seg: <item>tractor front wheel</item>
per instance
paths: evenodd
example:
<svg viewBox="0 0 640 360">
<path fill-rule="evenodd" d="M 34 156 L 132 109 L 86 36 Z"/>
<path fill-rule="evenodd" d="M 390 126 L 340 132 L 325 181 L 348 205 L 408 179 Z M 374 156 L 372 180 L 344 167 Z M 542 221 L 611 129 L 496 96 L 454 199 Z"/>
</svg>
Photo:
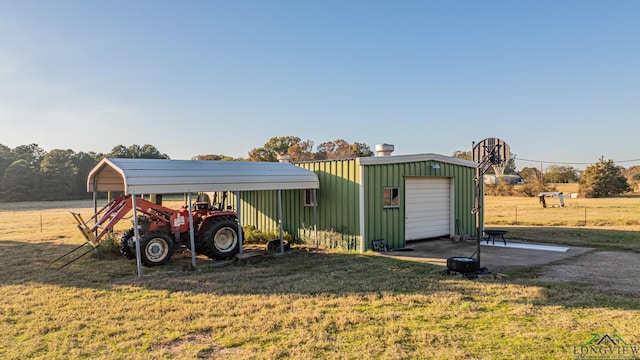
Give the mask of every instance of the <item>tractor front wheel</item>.
<svg viewBox="0 0 640 360">
<path fill-rule="evenodd" d="M 141 261 L 144 266 L 157 266 L 165 264 L 170 258 L 173 252 L 173 242 L 168 235 L 160 232 L 151 232 L 146 234 L 142 237 L 140 245 L 141 251 Z"/>
<path fill-rule="evenodd" d="M 120 242 L 119 247 L 120 253 L 128 259 L 132 259 L 136 257 L 135 252 L 135 244 L 132 240 L 134 233 L 134 229 L 132 228 L 123 233 Z M 133 243 L 133 248 L 132 246 Z"/>
<path fill-rule="evenodd" d="M 231 258 L 239 252 L 240 245 L 238 233 L 238 223 L 232 220 L 222 220 L 210 223 L 203 236 L 202 243 L 202 252 L 210 258 L 218 260 L 222 260 Z"/>
</svg>

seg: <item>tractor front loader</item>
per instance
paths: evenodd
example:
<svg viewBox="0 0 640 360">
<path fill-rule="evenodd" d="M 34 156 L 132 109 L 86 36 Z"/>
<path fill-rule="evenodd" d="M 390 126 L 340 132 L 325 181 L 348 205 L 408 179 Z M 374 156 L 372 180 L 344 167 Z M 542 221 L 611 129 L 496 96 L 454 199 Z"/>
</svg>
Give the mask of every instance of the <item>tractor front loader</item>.
<svg viewBox="0 0 640 360">
<path fill-rule="evenodd" d="M 189 209 L 183 207 L 177 210 L 165 207 L 143 199 L 136 198 L 136 206 L 141 261 L 143 266 L 156 266 L 165 264 L 171 257 L 175 250 L 191 247 L 189 231 L 190 227 Z M 238 226 L 237 215 L 234 211 L 222 211 L 211 206 L 208 194 L 200 193 L 191 209 L 195 234 L 195 248 L 191 250 L 217 260 L 228 259 L 239 252 L 240 244 L 238 233 Z M 115 198 L 85 221 L 78 212 L 71 212 L 79 229 L 89 244 L 98 247 L 104 236 L 111 231 L 118 222 L 133 209 L 133 198 L 129 195 L 122 195 Z M 129 259 L 136 258 L 135 233 L 132 228 L 124 232 L 120 240 L 120 252 Z"/>
</svg>

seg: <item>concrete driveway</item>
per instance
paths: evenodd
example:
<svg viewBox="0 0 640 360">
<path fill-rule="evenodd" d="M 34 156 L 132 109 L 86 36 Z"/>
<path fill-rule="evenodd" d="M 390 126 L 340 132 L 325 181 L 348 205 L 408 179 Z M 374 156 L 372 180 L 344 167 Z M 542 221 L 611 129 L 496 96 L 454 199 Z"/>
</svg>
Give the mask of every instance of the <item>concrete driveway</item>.
<svg viewBox="0 0 640 360">
<path fill-rule="evenodd" d="M 570 259 L 594 250 L 590 248 L 567 246 L 557 246 L 519 242 L 506 239 L 507 247 L 501 240 L 495 241 L 495 245 L 482 241 L 480 249 L 480 265 L 487 268 L 493 274 L 519 268 L 544 265 Z M 450 257 L 474 257 L 477 250 L 477 243 L 475 239 L 456 242 L 448 238 L 439 238 L 426 240 L 408 242 L 407 246 L 403 249 L 395 250 L 381 253 L 386 256 L 401 258 L 405 260 L 425 262 L 446 268 L 446 260 Z M 527 249 L 531 244 L 538 249 Z"/>
</svg>

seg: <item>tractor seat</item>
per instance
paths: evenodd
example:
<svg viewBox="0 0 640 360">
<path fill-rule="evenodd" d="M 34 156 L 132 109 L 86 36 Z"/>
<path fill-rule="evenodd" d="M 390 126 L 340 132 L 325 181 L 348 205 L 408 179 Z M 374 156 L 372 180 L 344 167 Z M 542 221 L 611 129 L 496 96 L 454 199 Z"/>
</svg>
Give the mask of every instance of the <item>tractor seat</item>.
<svg viewBox="0 0 640 360">
<path fill-rule="evenodd" d="M 209 196 L 205 193 L 199 193 L 194 204 L 196 209 L 200 210 L 205 209 L 209 209 L 211 205 Z"/>
</svg>

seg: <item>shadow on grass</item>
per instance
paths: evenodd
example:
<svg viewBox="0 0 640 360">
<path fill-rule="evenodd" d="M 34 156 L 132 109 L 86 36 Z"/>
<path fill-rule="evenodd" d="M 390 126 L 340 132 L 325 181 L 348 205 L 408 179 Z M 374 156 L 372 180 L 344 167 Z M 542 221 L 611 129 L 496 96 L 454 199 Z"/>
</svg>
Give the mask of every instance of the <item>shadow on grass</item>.
<svg viewBox="0 0 640 360">
<path fill-rule="evenodd" d="M 212 296 L 277 295 L 311 296 L 320 295 L 337 296 L 383 294 L 447 294 L 469 298 L 484 297 L 497 291 L 510 291 L 504 286 L 531 287 L 539 288 L 540 297 L 517 300 L 553 306 L 634 309 L 637 295 L 594 289 L 582 284 L 539 282 L 532 276 L 539 267 L 512 271 L 509 277 L 496 278 L 488 274 L 472 281 L 459 276 L 442 274 L 443 267 L 368 253 L 364 254 L 296 248 L 282 255 L 267 253 L 247 262 L 215 261 L 198 257 L 196 271 L 188 271 L 192 258 L 188 251 L 176 253 L 166 266 L 143 269 L 143 279 L 138 279 L 135 260 L 127 260 L 119 256 L 97 256 L 88 255 L 60 270 L 52 268 L 50 262 L 75 247 L 71 245 L 50 243 L 28 243 L 12 241 L 0 241 L 0 260 L 8 270 L 0 280 L 1 285 L 40 283 L 66 287 L 84 287 L 108 290 L 120 286 L 130 286 L 144 289 L 197 294 L 207 294 Z"/>
</svg>

